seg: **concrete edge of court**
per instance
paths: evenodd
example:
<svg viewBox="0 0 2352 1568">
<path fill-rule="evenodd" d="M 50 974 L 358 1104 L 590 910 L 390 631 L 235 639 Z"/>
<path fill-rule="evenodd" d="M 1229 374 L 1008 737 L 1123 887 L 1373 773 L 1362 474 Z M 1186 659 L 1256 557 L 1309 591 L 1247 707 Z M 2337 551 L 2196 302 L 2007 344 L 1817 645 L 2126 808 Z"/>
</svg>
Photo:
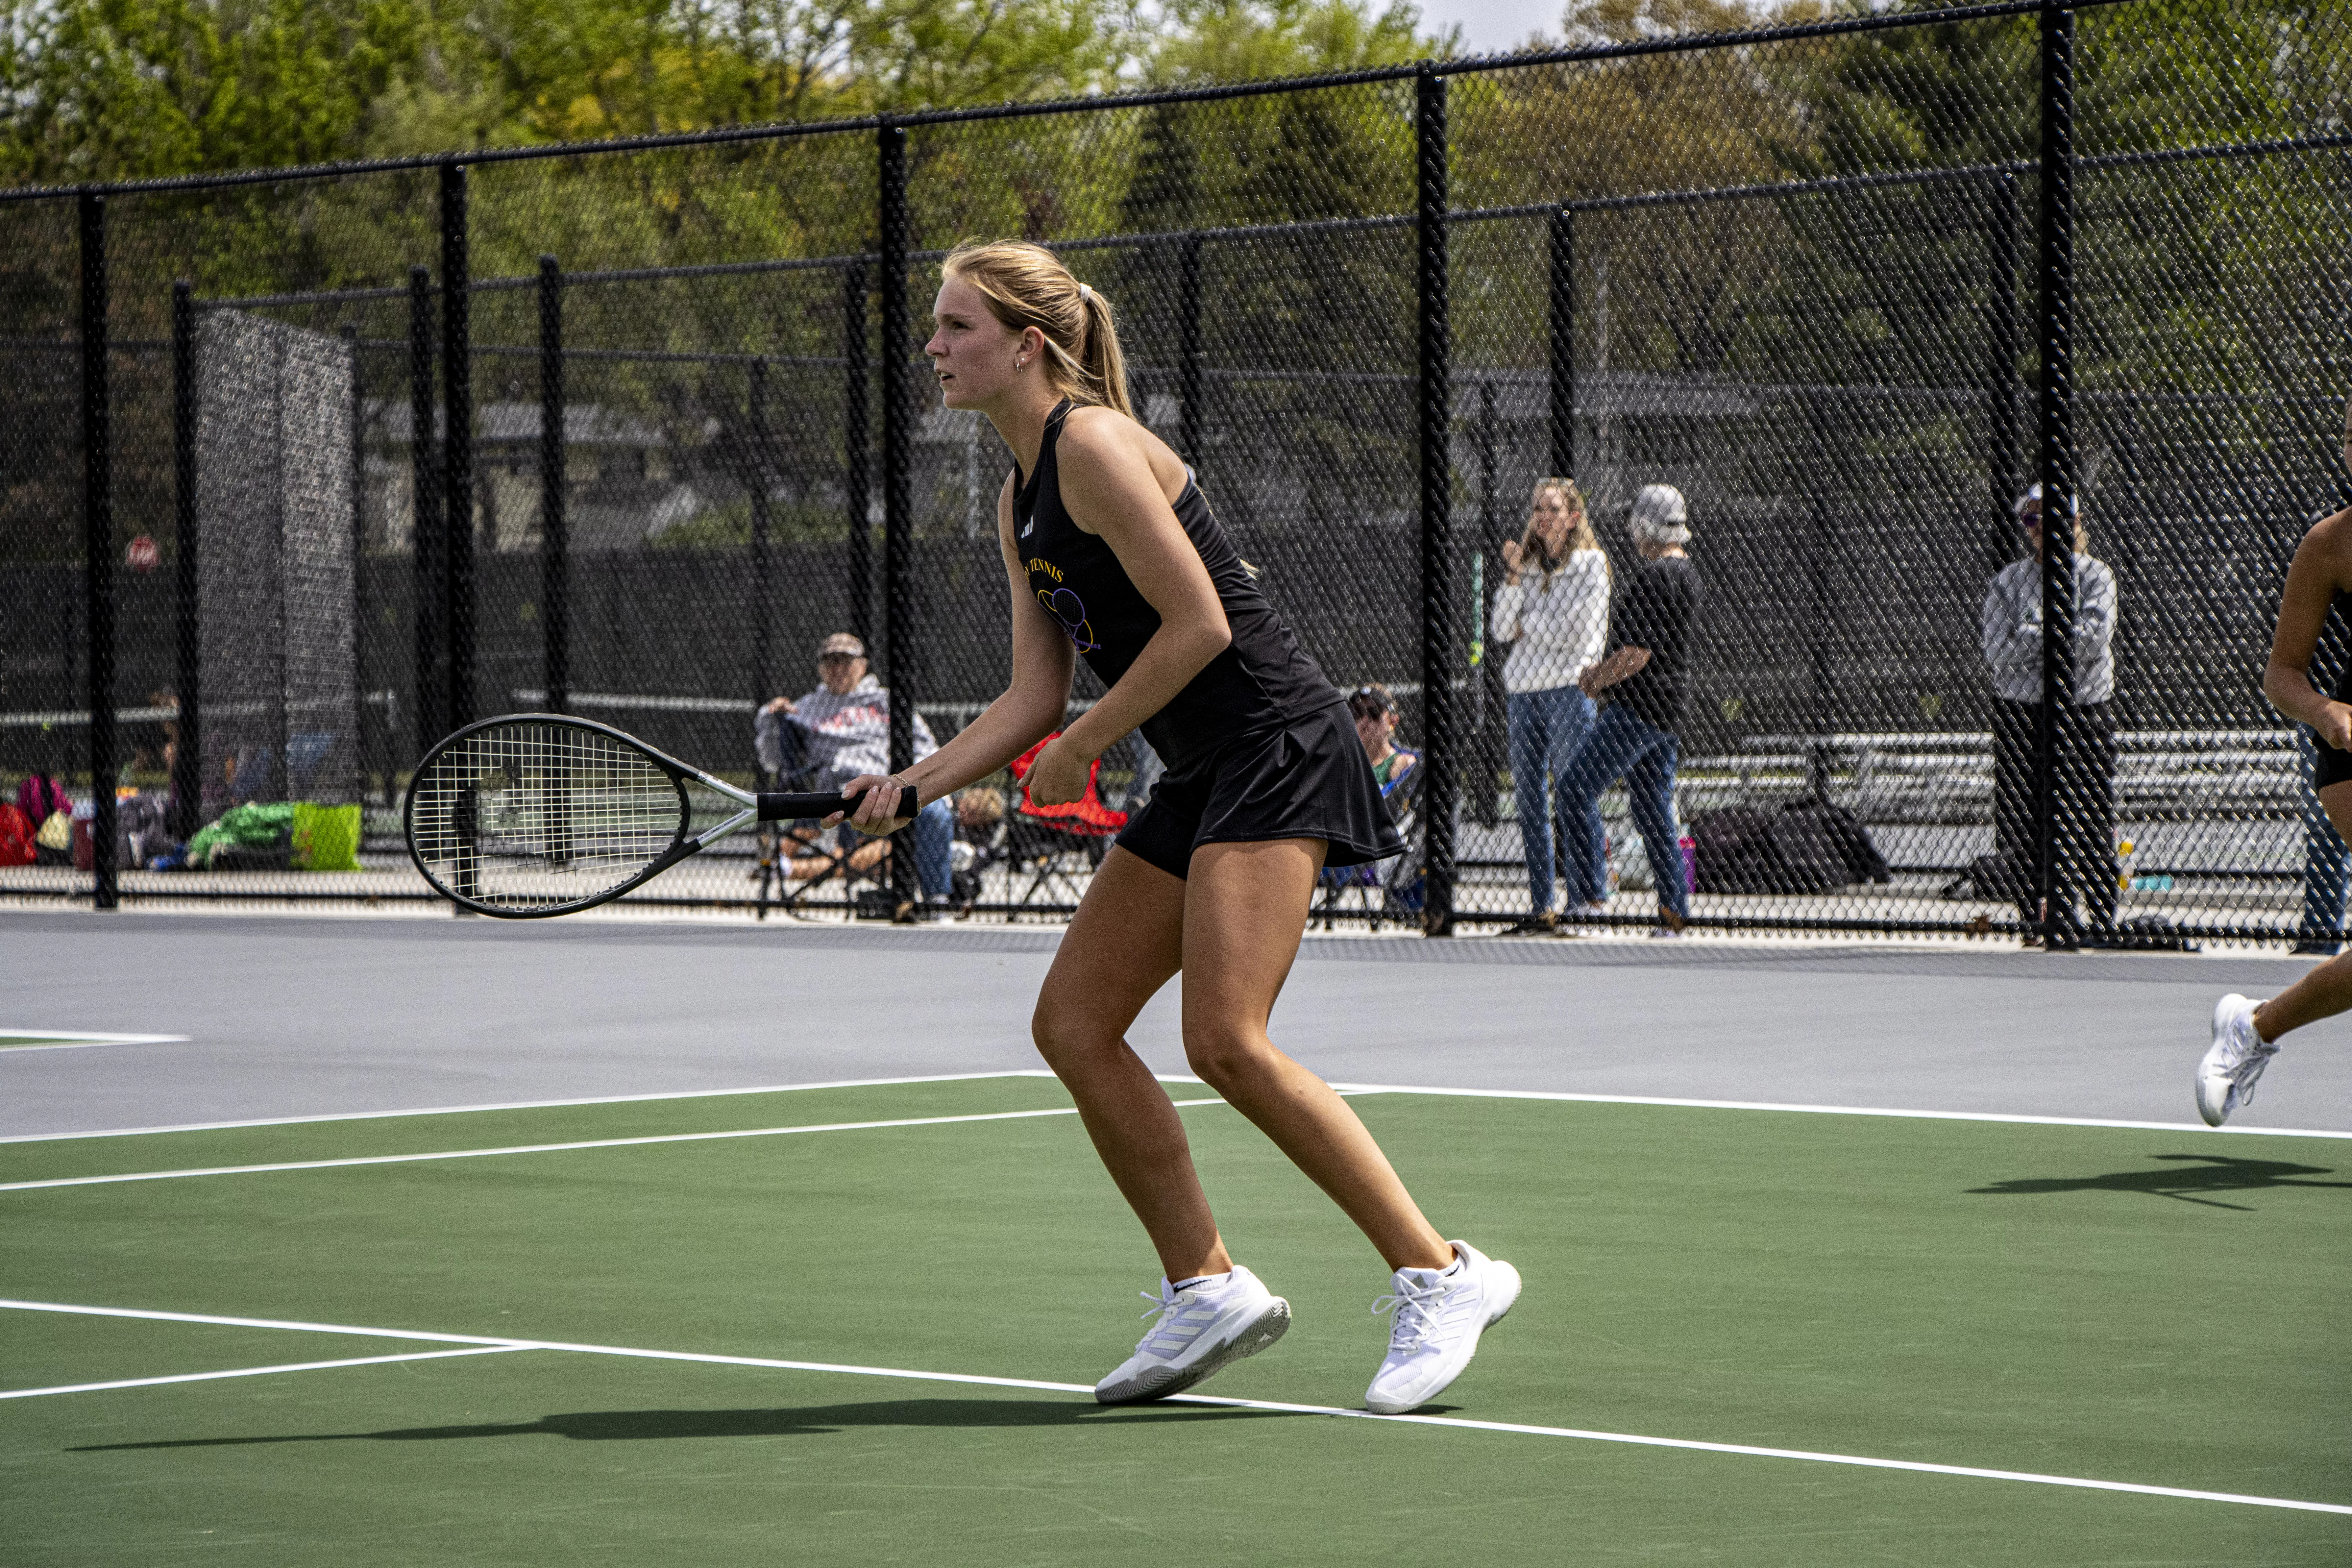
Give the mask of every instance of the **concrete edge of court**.
<svg viewBox="0 0 2352 1568">
<path fill-rule="evenodd" d="M 2272 955 L 2254 946 L 2214 946 L 2200 953 L 2086 952 L 2055 954 L 1993 946 L 1979 939 L 1812 937 L 1779 932 L 1654 942 L 1639 936 L 1533 937 L 1465 935 L 1437 941 L 1399 933 L 1309 933 L 1301 943 L 1300 961 L 1551 967 L 1698 968 L 1849 973 L 1869 973 L 2273 988 L 2290 983 L 2311 966 L 2311 960 Z M 1061 926 L 782 922 L 759 924 L 674 915 L 536 921 L 402 919 L 306 910 L 282 912 L 154 913 L 118 911 L 104 915 L 102 930 L 123 934 L 441 943 L 566 942 L 993 953 L 1053 952 L 1061 941 Z M 59 910 L 0 908 L 0 933 L 56 931 Z M 71 914 L 96 921 L 95 911 L 78 908 Z M 100 929 L 75 921 L 79 932 Z"/>
</svg>

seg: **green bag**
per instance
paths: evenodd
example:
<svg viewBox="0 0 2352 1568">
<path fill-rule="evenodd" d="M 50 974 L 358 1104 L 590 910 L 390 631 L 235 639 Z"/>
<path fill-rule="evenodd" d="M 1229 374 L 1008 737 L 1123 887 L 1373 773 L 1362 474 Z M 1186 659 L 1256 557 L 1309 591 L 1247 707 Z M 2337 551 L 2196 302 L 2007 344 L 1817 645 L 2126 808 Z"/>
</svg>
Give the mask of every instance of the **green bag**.
<svg viewBox="0 0 2352 1568">
<path fill-rule="evenodd" d="M 352 871 L 360 869 L 356 856 L 361 832 L 361 807 L 357 805 L 332 806 L 299 802 L 292 807 L 292 868 L 316 871 Z"/>
<path fill-rule="evenodd" d="M 288 844 L 297 807 L 291 804 L 249 803 L 231 807 L 215 821 L 204 826 L 189 842 L 185 863 L 192 868 L 211 868 L 223 851 L 242 847 L 263 849 Z"/>
</svg>

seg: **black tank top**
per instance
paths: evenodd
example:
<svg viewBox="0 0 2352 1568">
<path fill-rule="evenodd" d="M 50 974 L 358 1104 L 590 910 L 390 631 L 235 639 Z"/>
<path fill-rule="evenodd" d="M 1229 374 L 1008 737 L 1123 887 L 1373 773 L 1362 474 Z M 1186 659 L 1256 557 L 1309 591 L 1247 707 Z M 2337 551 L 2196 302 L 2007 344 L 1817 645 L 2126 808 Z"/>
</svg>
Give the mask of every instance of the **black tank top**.
<svg viewBox="0 0 2352 1568">
<path fill-rule="evenodd" d="M 1340 696 L 1274 610 L 1189 475 L 1172 510 L 1212 577 L 1231 630 L 1231 643 L 1139 729 L 1155 752 L 1171 768 L 1204 754 L 1234 736 L 1338 704 Z M 1060 500 L 1055 447 L 1070 403 L 1066 399 L 1049 415 L 1035 473 L 1024 479 L 1015 468 L 1015 542 L 1034 592 L 1107 687 L 1123 676 L 1161 624 L 1160 615 L 1136 588 L 1108 542 L 1077 527 Z"/>
</svg>

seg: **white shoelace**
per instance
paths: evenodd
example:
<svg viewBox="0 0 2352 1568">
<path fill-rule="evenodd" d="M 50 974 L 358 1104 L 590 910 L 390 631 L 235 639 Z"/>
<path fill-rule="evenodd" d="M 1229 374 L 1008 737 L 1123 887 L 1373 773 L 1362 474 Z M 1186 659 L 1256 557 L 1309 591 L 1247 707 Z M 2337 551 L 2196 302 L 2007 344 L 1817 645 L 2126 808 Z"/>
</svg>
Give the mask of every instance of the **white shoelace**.
<svg viewBox="0 0 2352 1568">
<path fill-rule="evenodd" d="M 2279 1049 L 2275 1044 L 2263 1041 L 2248 1018 L 2242 1028 L 2234 1025 L 2230 1031 L 2228 1043 L 2233 1048 L 2223 1068 L 2235 1088 L 2239 1104 L 2251 1104 L 2255 1086 L 2263 1075 L 2269 1060 Z"/>
<path fill-rule="evenodd" d="M 1436 1310 L 1444 1301 L 1457 1281 L 1436 1281 L 1420 1288 L 1403 1282 L 1394 1293 L 1381 1296 L 1372 1304 L 1371 1314 L 1377 1316 L 1392 1313 L 1391 1354 L 1411 1353 L 1437 1334 L 1441 1327 Z"/>
<path fill-rule="evenodd" d="M 1153 1354 L 1164 1359 L 1181 1351 L 1187 1342 L 1172 1334 L 1169 1336 L 1169 1350 L 1153 1351 L 1153 1342 L 1171 1329 L 1179 1314 L 1188 1306 L 1180 1291 L 1164 1300 L 1153 1291 L 1139 1291 L 1139 1296 L 1151 1303 L 1150 1308 L 1139 1317 L 1158 1320 L 1138 1342 L 1136 1348 L 1137 1354 Z"/>
<path fill-rule="evenodd" d="M 2232 1066 L 2231 1075 L 2241 1104 L 2251 1104 L 2255 1086 L 2263 1075 L 2269 1060 L 2276 1052 L 2277 1047 L 2253 1037 L 2252 1046 L 2243 1058 Z"/>
</svg>

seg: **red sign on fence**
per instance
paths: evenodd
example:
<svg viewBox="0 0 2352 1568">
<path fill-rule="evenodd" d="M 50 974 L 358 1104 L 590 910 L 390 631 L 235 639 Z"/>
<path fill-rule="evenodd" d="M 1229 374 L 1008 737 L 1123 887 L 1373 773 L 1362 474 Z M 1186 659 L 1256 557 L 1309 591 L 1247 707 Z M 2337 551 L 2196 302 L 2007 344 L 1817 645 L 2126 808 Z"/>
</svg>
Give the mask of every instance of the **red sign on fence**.
<svg viewBox="0 0 2352 1568">
<path fill-rule="evenodd" d="M 156 541 L 152 536 L 142 533 L 132 538 L 126 548 L 125 563 L 130 568 L 142 573 L 155 569 L 160 564 L 160 550 Z"/>
</svg>

